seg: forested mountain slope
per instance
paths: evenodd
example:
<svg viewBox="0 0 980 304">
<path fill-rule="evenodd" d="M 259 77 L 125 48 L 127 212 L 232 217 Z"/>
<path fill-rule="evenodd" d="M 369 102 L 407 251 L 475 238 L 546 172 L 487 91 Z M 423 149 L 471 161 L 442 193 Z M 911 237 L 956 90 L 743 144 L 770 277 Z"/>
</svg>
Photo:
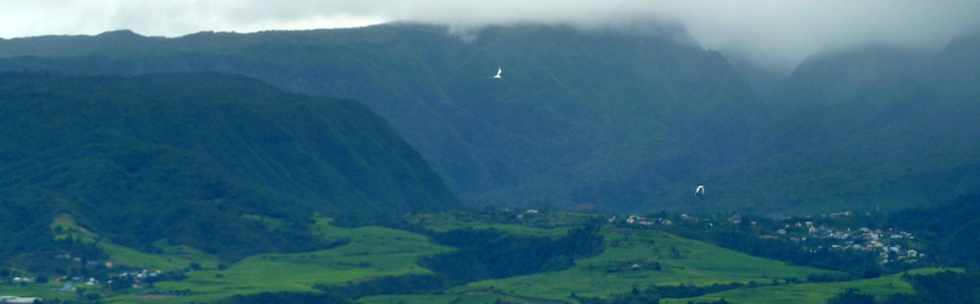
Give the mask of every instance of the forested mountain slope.
<svg viewBox="0 0 980 304">
<path fill-rule="evenodd" d="M 888 46 L 870 46 L 815 54 L 782 80 L 766 74 L 762 82 L 720 54 L 703 48 L 679 31 L 661 29 L 652 31 L 587 30 L 558 26 L 520 25 L 455 32 L 444 26 L 389 24 L 355 29 L 243 34 L 201 33 L 172 39 L 147 37 L 124 31 L 92 36 L 53 36 L 0 41 L 0 70 L 38 70 L 80 74 L 138 74 L 178 71 L 214 71 L 251 76 L 292 92 L 359 99 L 389 122 L 446 180 L 450 187 L 470 204 L 588 206 L 620 210 L 705 209 L 752 210 L 770 213 L 793 213 L 850 208 L 898 207 L 945 202 L 959 195 L 980 192 L 980 147 L 975 139 L 979 134 L 978 38 L 965 35 L 937 52 L 914 51 Z M 693 189 L 697 184 L 706 184 L 709 195 L 694 198 Z M 490 79 L 499 67 L 503 68 L 503 79 Z"/>
<path fill-rule="evenodd" d="M 9 70 L 51 70 L 87 74 L 139 74 L 152 72 L 209 70 L 247 75 L 295 92 L 353 98 L 363 102 L 389 121 L 448 181 L 470 203 L 575 205 L 590 204 L 620 209 L 677 207 L 710 168 L 731 166 L 750 152 L 766 113 L 752 91 L 721 54 L 701 48 L 678 32 L 627 34 L 619 31 L 581 30 L 568 27 L 527 25 L 488 28 L 455 36 L 443 26 L 392 24 L 357 29 L 245 34 L 203 33 L 172 39 L 144 37 L 128 32 L 113 32 L 91 37 L 45 37 L 0 41 L 1 68 Z M 490 79 L 499 66 L 503 68 L 503 79 Z"/>
<path fill-rule="evenodd" d="M 70 214 L 85 227 L 112 241 L 140 248 L 162 239 L 231 257 L 262 251 L 309 249 L 318 245 L 312 241 L 309 226 L 314 211 L 344 221 L 370 222 L 403 215 L 408 212 L 445 210 L 459 205 L 455 197 L 417 153 L 390 129 L 389 125 L 360 104 L 350 101 L 294 95 L 241 76 L 224 76 L 210 73 L 157 75 L 126 78 L 116 76 L 70 77 L 6 72 L 0 76 L 0 170 L 0 222 L 10 226 L 3 237 L 50 239 L 49 226 L 57 214 Z M 13 246 L 28 244 L 22 239 L 3 244 Z"/>
</svg>

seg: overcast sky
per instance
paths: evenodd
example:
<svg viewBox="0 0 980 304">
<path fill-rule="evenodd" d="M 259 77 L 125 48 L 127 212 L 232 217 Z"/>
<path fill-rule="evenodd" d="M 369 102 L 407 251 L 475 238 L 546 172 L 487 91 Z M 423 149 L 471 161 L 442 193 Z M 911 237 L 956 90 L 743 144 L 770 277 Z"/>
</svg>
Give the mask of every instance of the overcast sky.
<svg viewBox="0 0 980 304">
<path fill-rule="evenodd" d="M 128 29 L 147 35 L 176 36 L 206 30 L 249 32 L 270 29 L 294 29 L 355 27 L 396 20 L 431 22 L 467 26 L 520 22 L 561 23 L 585 26 L 614 26 L 621 23 L 649 19 L 674 22 L 684 25 L 695 38 L 708 48 L 741 52 L 758 61 L 777 66 L 792 66 L 806 56 L 820 50 L 846 47 L 868 43 L 883 43 L 916 48 L 940 47 L 956 35 L 976 29 L 980 13 L 980 0 L 713 0 L 345 0 L 210 0 L 0 0 L 0 36 L 5 38 L 53 34 L 95 34 L 109 30 Z"/>
</svg>

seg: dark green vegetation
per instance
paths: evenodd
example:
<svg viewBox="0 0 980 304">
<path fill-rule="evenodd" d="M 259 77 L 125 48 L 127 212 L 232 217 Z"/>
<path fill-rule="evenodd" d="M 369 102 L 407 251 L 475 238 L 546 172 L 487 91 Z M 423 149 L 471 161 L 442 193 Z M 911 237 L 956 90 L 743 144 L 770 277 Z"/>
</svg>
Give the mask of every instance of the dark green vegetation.
<svg viewBox="0 0 980 304">
<path fill-rule="evenodd" d="M 946 264 L 973 267 L 980 265 L 980 196 L 963 196 L 949 204 L 928 208 L 921 208 L 902 211 L 890 217 L 891 224 L 919 232 L 932 241 L 934 251 L 941 253 L 942 263 Z"/>
<path fill-rule="evenodd" d="M 662 303 L 675 304 L 709 302 L 714 301 L 725 300 L 730 303 L 749 304 L 823 304 L 847 290 L 857 290 L 859 294 L 871 295 L 877 298 L 885 298 L 896 295 L 905 294 L 914 294 L 916 290 L 903 274 L 896 274 L 873 279 L 865 279 L 841 282 L 825 282 L 794 284 L 786 284 L 735 289 L 693 298 L 663 300 Z M 920 269 L 912 272 L 916 274 L 929 275 L 943 272 L 939 269 Z"/>
<path fill-rule="evenodd" d="M 270 303 L 285 304 L 344 304 L 353 302 L 345 298 L 342 298 L 328 294 L 292 293 L 263 293 L 263 294 L 248 296 L 237 296 L 231 299 L 220 302 L 222 304 L 266 304 Z"/>
<path fill-rule="evenodd" d="M 716 284 L 703 287 L 682 285 L 678 286 L 655 286 L 642 290 L 635 288 L 626 294 L 617 295 L 607 299 L 599 298 L 573 297 L 579 302 L 585 304 L 605 304 L 658 303 L 663 298 L 689 298 L 734 289 L 748 287 L 744 284 L 734 283 L 728 284 Z M 718 304 L 727 303 L 728 302 L 722 302 Z"/>
<path fill-rule="evenodd" d="M 118 31 L 93 37 L 43 37 L 0 41 L 0 71 L 0 80 L 0 278 L 32 276 L 37 282 L 0 285 L 0 292 L 86 302 L 135 303 L 239 302 L 490 303 L 642 302 L 811 303 L 881 300 L 932 303 L 961 291 L 966 300 L 976 276 L 929 267 L 976 265 L 979 240 L 977 198 L 966 196 L 946 207 L 918 209 L 892 216 L 874 212 L 847 227 L 901 227 L 922 238 L 901 245 L 926 246 L 929 258 L 885 268 L 880 245 L 860 256 L 836 254 L 818 240 L 789 241 L 760 228 L 776 221 L 748 218 L 737 225 L 698 226 L 606 223 L 595 214 L 502 210 L 440 212 L 458 205 L 450 187 L 470 203 L 636 210 L 691 209 L 730 215 L 725 209 L 771 214 L 828 210 L 934 206 L 964 194 L 980 193 L 980 118 L 979 38 L 964 37 L 936 54 L 873 47 L 815 55 L 785 79 L 760 80 L 674 31 L 634 33 L 541 26 L 492 27 L 458 37 L 439 26 L 399 24 L 344 30 L 237 34 L 203 33 L 167 40 Z M 105 282 L 62 293 L 60 284 L 83 284 L 86 277 Z M 505 69 L 503 80 L 488 79 L 499 65 Z M 707 184 L 708 194 L 692 196 L 696 184 Z M 358 102 L 297 94 L 357 98 Z M 120 273 L 154 274 L 150 280 Z"/>
<path fill-rule="evenodd" d="M 54 36 L 0 41 L 0 70 L 44 70 L 86 74 L 134 74 L 201 70 L 248 75 L 293 92 L 358 99 L 391 122 L 465 201 L 475 204 L 547 205 L 566 206 L 589 204 L 614 210 L 658 209 L 749 208 L 759 212 L 803 213 L 847 208 L 902 207 L 932 204 L 980 190 L 980 147 L 975 117 L 980 116 L 976 74 L 980 37 L 965 37 L 934 53 L 911 52 L 889 47 L 868 47 L 813 55 L 788 76 L 762 75 L 744 61 L 735 66 L 718 52 L 703 49 L 678 30 L 649 28 L 632 33 L 527 25 L 490 28 L 454 35 L 446 27 L 406 24 L 395 24 L 356 29 L 245 34 L 201 33 L 173 39 L 145 37 L 124 30 L 95 36 Z M 690 197 L 694 185 L 707 184 L 710 195 L 698 201 Z M 504 68 L 504 80 L 489 79 L 499 65 Z"/>
<path fill-rule="evenodd" d="M 153 243 L 163 240 L 170 244 L 187 245 L 231 261 L 260 252 L 304 251 L 333 246 L 336 242 L 319 241 L 310 235 L 312 212 L 338 217 L 338 223 L 398 218 L 405 212 L 451 209 L 457 201 L 417 153 L 392 132 L 385 122 L 355 102 L 293 95 L 252 80 L 211 74 L 180 74 L 124 78 L 108 76 L 82 78 L 10 73 L 0 75 L 0 168 L 0 216 L 3 262 L 33 254 L 51 256 L 48 248 L 75 246 L 67 242 L 54 243 L 49 227 L 58 214 L 70 214 L 78 224 L 111 241 L 150 252 L 157 250 Z"/>
<path fill-rule="evenodd" d="M 872 295 L 862 293 L 854 289 L 850 289 L 828 300 L 827 304 L 925 304 L 930 303 L 957 304 L 980 303 L 980 273 L 942 272 L 930 275 L 910 275 L 903 277 L 906 281 L 910 282 L 915 290 L 915 294 L 901 294 L 885 297 L 876 297 Z"/>
<path fill-rule="evenodd" d="M 828 304 L 875 304 L 875 297 L 872 295 L 861 294 L 860 292 L 854 289 L 849 289 L 844 292 L 834 297 L 827 301 Z"/>
<path fill-rule="evenodd" d="M 728 166 L 747 155 L 764 120 L 763 105 L 720 53 L 704 50 L 678 33 L 627 34 L 611 31 L 582 32 L 569 27 L 527 26 L 489 28 L 476 33 L 473 41 L 449 34 L 447 27 L 399 24 L 358 29 L 247 34 L 201 33 L 174 39 L 142 37 L 129 32 L 113 32 L 91 37 L 46 37 L 0 41 L 0 70 L 50 70 L 86 74 L 130 74 L 204 70 L 248 75 L 294 92 L 351 98 L 363 102 L 386 119 L 443 175 L 454 190 L 470 203 L 569 206 L 584 203 L 619 209 L 646 208 L 656 201 L 658 207 L 679 205 L 678 197 L 688 198 L 691 185 L 703 181 L 706 168 Z M 489 79 L 500 65 L 504 70 L 504 80 Z"/>
<path fill-rule="evenodd" d="M 459 248 L 457 252 L 433 257 L 423 261 L 423 265 L 445 276 L 448 281 L 458 283 L 500 278 L 566 269 L 574 265 L 574 260 L 597 255 L 603 251 L 603 238 L 599 231 L 602 226 L 593 224 L 569 231 L 566 236 L 556 239 L 541 237 L 518 237 L 510 236 L 494 229 L 488 230 L 456 230 L 436 235 L 433 239 L 439 243 Z"/>
</svg>

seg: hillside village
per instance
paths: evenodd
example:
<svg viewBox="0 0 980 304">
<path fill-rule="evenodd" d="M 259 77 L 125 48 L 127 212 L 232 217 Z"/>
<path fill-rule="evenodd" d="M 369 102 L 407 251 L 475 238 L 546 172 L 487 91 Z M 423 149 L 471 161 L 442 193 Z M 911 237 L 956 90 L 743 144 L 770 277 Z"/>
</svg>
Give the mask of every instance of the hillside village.
<svg viewBox="0 0 980 304">
<path fill-rule="evenodd" d="M 816 218 L 791 218 L 775 221 L 763 219 L 750 220 L 737 213 L 726 218 L 710 217 L 701 217 L 685 214 L 674 216 L 663 214 L 656 216 L 643 216 L 632 214 L 622 218 L 615 216 L 608 218 L 608 223 L 655 229 L 676 230 L 678 226 L 687 229 L 702 229 L 706 231 L 730 229 L 734 227 L 743 227 L 742 231 L 749 231 L 759 239 L 795 244 L 803 251 L 815 254 L 828 251 L 841 253 L 876 254 L 878 263 L 882 265 L 896 264 L 917 265 L 927 257 L 922 245 L 912 233 L 891 228 L 847 227 L 832 223 L 834 219 L 851 217 L 855 214 L 849 210 L 844 212 L 822 215 Z"/>
<path fill-rule="evenodd" d="M 874 260 L 880 267 L 895 271 L 921 266 L 934 262 L 928 253 L 926 241 L 911 232 L 892 227 L 882 226 L 873 220 L 879 218 L 878 214 L 844 211 L 812 216 L 777 219 L 737 214 L 694 215 L 685 213 L 675 214 L 664 212 L 645 215 L 632 214 L 624 215 L 610 215 L 604 218 L 606 224 L 611 225 L 664 231 L 717 243 L 709 235 L 734 232 L 762 243 L 787 248 L 795 248 L 797 254 L 815 256 L 834 256 L 826 259 L 835 259 L 848 256 Z M 501 223 L 508 223 L 541 228 L 555 228 L 572 221 L 585 221 L 599 214 L 587 213 L 571 213 L 539 208 L 518 209 L 514 208 L 491 209 L 456 215 L 461 218 Z"/>
<path fill-rule="evenodd" d="M 64 261 L 74 269 L 69 275 L 63 275 L 52 278 L 5 271 L 4 277 L 0 277 L 0 286 L 23 287 L 46 286 L 56 293 L 74 294 L 83 289 L 100 289 L 105 288 L 110 290 L 141 289 L 152 286 L 155 282 L 172 279 L 181 274 L 174 272 L 166 272 L 156 269 L 135 269 L 123 266 L 118 266 L 108 260 L 87 260 L 82 257 L 74 256 L 70 253 L 63 253 L 56 256 L 55 259 Z M 0 303 L 32 303 L 40 298 L 22 298 L 14 296 L 0 296 Z M 29 300 L 29 302 L 19 302 Z"/>
<path fill-rule="evenodd" d="M 606 224 L 645 229 L 663 230 L 691 237 L 708 233 L 732 230 L 748 234 L 761 241 L 777 242 L 797 248 L 801 252 L 815 255 L 826 254 L 873 256 L 879 265 L 897 270 L 923 265 L 929 262 L 925 243 L 913 233 L 892 227 L 872 227 L 868 223 L 860 224 L 875 216 L 869 213 L 859 215 L 851 210 L 814 216 L 778 219 L 732 214 L 701 215 L 660 213 L 646 216 L 634 214 L 609 216 L 605 220 Z M 471 219 L 479 218 L 490 221 L 519 224 L 553 229 L 561 221 L 556 219 L 567 215 L 568 213 L 536 208 L 520 209 L 506 208 L 502 209 L 490 209 L 465 215 Z M 583 213 L 582 218 L 588 217 Z"/>
</svg>

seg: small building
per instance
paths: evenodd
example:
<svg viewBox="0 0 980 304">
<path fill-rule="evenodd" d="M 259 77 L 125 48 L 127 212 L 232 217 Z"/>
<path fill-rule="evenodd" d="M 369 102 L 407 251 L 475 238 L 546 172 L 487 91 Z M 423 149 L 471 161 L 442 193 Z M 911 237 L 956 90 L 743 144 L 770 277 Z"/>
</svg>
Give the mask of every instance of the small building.
<svg viewBox="0 0 980 304">
<path fill-rule="evenodd" d="M 39 303 L 44 300 L 40 298 L 29 297 L 7 296 L 0 296 L 0 303 L 7 304 L 28 304 Z"/>
<path fill-rule="evenodd" d="M 68 293 L 77 291 L 76 290 L 76 288 L 74 284 L 70 283 L 65 283 L 62 288 L 58 289 L 59 292 L 63 292 Z"/>
</svg>

